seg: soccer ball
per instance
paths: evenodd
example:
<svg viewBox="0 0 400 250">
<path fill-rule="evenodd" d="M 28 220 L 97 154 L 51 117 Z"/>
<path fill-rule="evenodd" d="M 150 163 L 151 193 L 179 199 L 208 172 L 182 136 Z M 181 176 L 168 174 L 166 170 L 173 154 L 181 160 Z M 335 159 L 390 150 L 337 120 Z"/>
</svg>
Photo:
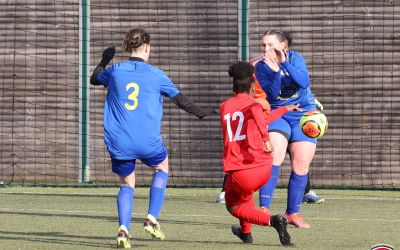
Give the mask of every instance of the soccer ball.
<svg viewBox="0 0 400 250">
<path fill-rule="evenodd" d="M 307 111 L 301 118 L 300 121 L 300 127 L 303 133 L 307 136 L 311 138 L 321 138 L 325 133 L 328 127 L 328 122 L 326 116 L 321 112 L 317 110 Z"/>
</svg>

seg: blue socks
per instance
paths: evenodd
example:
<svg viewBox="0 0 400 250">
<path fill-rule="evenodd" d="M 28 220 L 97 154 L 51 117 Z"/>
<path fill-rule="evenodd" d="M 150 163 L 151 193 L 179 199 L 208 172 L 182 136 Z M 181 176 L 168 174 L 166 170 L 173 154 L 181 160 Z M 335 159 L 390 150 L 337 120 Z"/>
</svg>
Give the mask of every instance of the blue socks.
<svg viewBox="0 0 400 250">
<path fill-rule="evenodd" d="M 304 194 L 304 191 L 307 184 L 308 179 L 308 175 L 307 174 L 303 175 L 297 175 L 296 173 L 292 172 L 290 176 L 288 187 L 287 208 L 286 212 L 287 214 L 291 214 L 298 213 L 300 210 L 301 205 Z"/>
<path fill-rule="evenodd" d="M 308 175 L 297 175 L 296 173 L 292 172 L 290 176 L 288 187 L 287 208 L 286 213 L 291 214 L 299 212 L 304 194 L 304 191 L 308 181 Z M 276 186 L 279 179 L 279 166 L 272 165 L 271 172 L 271 176 L 269 181 L 260 188 L 259 193 L 259 197 L 260 207 L 265 207 L 270 208 L 271 203 Z"/>
<path fill-rule="evenodd" d="M 165 192 L 168 180 L 168 173 L 163 171 L 158 171 L 154 174 L 152 183 L 150 189 L 150 198 L 148 214 L 151 214 L 153 217 L 158 218 L 162 208 L 165 196 Z"/>
<path fill-rule="evenodd" d="M 133 210 L 133 197 L 134 189 L 128 186 L 120 186 L 120 190 L 117 197 L 118 216 L 119 220 L 119 226 L 124 225 L 130 232 L 130 226 L 131 218 Z"/>
<path fill-rule="evenodd" d="M 164 201 L 165 195 L 165 190 L 167 185 L 168 177 L 168 173 L 161 171 L 157 171 L 154 175 L 152 183 L 150 189 L 150 198 L 149 209 L 148 213 L 152 215 L 156 218 L 158 218 Z M 118 217 L 119 222 L 119 226 L 124 225 L 130 232 L 130 226 L 133 210 L 134 198 L 133 200 L 134 189 L 128 186 L 121 186 L 117 197 Z"/>
<path fill-rule="evenodd" d="M 279 179 L 279 166 L 273 165 L 272 166 L 271 171 L 271 175 L 269 181 L 260 188 L 259 193 L 259 197 L 260 207 L 265 207 L 270 208 L 270 206 L 273 196 L 274 191 L 276 187 L 277 183 Z"/>
</svg>

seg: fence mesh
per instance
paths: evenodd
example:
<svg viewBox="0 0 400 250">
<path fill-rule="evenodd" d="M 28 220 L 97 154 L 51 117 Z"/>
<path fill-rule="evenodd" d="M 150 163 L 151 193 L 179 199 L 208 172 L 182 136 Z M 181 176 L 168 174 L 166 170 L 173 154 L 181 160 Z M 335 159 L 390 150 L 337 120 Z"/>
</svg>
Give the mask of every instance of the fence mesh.
<svg viewBox="0 0 400 250">
<path fill-rule="evenodd" d="M 327 133 L 318 143 L 317 152 L 311 167 L 311 184 L 326 187 L 400 188 L 400 84 L 400 14 L 400 3 L 396 1 L 266 1 L 258 0 L 249 2 L 248 16 L 249 59 L 261 55 L 261 36 L 268 28 L 289 31 L 294 38 L 292 48 L 302 53 L 306 59 L 314 93 L 323 104 L 330 125 Z M 0 168 L 0 182 L 18 184 L 77 184 L 79 177 L 79 66 L 79 2 L 58 0 L 14 1 L 1 0 L 2 6 L 0 18 L 1 47 L 0 142 L 1 151 Z M 140 2 L 97 0 L 90 3 L 90 51 L 91 71 L 99 61 L 102 50 L 111 45 L 118 47 L 113 63 L 128 59 L 128 54 L 121 49 L 122 39 L 129 29 L 140 27 L 151 33 L 152 53 L 150 62 L 167 72 L 181 90 L 200 106 L 218 108 L 219 103 L 231 95 L 231 84 L 227 72 L 227 67 L 238 59 L 238 23 L 240 10 L 238 1 L 146 0 Z M 222 150 L 219 117 L 215 115 L 200 120 L 180 110 L 166 98 L 163 121 L 162 134 L 169 152 L 171 185 L 195 185 L 218 186 L 222 184 L 221 155 Z M 103 141 L 103 108 L 106 89 L 99 87 L 90 87 L 89 146 L 89 181 L 95 185 L 114 184 L 119 182 L 111 171 L 110 160 Z M 145 185 L 151 177 L 151 170 L 139 164 L 137 168 L 137 182 Z M 286 185 L 290 168 L 288 158 L 282 168 L 282 184 Z"/>
</svg>

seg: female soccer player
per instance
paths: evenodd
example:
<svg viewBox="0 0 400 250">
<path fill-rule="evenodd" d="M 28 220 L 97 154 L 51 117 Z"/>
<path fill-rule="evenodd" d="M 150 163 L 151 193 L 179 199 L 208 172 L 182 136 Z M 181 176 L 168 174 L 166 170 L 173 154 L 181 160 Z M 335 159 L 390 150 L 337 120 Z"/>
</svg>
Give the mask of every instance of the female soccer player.
<svg viewBox="0 0 400 250">
<path fill-rule="evenodd" d="M 227 210 L 234 216 L 240 220 L 240 225 L 232 225 L 232 233 L 237 236 L 245 243 L 252 243 L 253 241 L 251 234 L 251 225 L 254 224 L 273 227 L 277 230 L 280 240 L 283 245 L 291 245 L 290 237 L 286 229 L 287 223 L 286 219 L 280 215 L 272 216 L 254 208 L 253 193 L 259 189 L 262 185 L 268 181 L 272 162 L 271 152 L 273 151 L 266 128 L 268 123 L 275 120 L 288 111 L 297 109 L 299 105 L 291 105 L 277 109 L 268 116 L 264 115 L 262 106 L 253 97 L 255 88 L 253 75 L 254 71 L 254 67 L 249 63 L 245 62 L 239 62 L 230 66 L 229 70 L 229 74 L 233 79 L 233 89 L 235 96 L 223 102 L 220 106 L 220 117 L 224 142 L 223 161 L 223 167 L 226 174 L 225 193 L 225 198 Z"/>
<path fill-rule="evenodd" d="M 273 162 L 270 181 L 260 189 L 260 205 L 264 211 L 269 211 L 271 201 L 279 176 L 279 168 L 283 162 L 287 151 L 288 151 L 291 159 L 292 171 L 289 181 L 288 188 L 287 208 L 285 215 L 288 222 L 299 228 L 310 228 L 310 225 L 303 220 L 299 212 L 308 178 L 309 166 L 315 153 L 317 140 L 308 137 L 303 134 L 300 128 L 299 123 L 301 116 L 307 111 L 316 109 L 313 94 L 310 88 L 310 80 L 305 61 L 301 54 L 295 51 L 288 49 L 288 40 L 283 32 L 275 30 L 265 32 L 262 38 L 262 42 L 265 54 L 263 59 L 256 64 L 256 78 L 267 95 L 267 99 L 271 106 L 272 110 L 277 109 L 285 105 L 299 103 L 304 112 L 289 112 L 284 115 L 269 126 L 269 132 L 272 143 L 275 149 L 273 153 Z"/>
<path fill-rule="evenodd" d="M 162 100 L 164 95 L 171 98 L 174 103 L 186 111 L 195 115 L 201 119 L 211 112 L 195 105 L 189 98 L 182 94 L 167 75 L 161 70 L 150 64 L 146 63 L 149 59 L 151 47 L 149 34 L 141 29 L 133 29 L 126 34 L 123 47 L 130 55 L 129 60 L 114 64 L 105 70 L 104 69 L 114 56 L 115 48 L 111 47 L 104 51 L 101 62 L 95 69 L 91 78 L 91 85 L 102 85 L 109 90 L 105 101 L 104 112 L 104 138 L 112 163 L 112 171 L 119 175 L 121 184 L 117 199 L 119 226 L 117 240 L 117 246 L 123 248 L 130 248 L 130 223 L 133 210 L 133 196 L 135 184 L 135 167 L 136 159 L 140 159 L 145 164 L 155 170 L 150 189 L 150 197 L 148 214 L 144 224 L 144 230 L 151 234 L 153 238 L 163 240 L 165 236 L 157 220 L 163 204 L 168 177 L 168 155 L 160 134 L 161 121 L 163 110 Z"/>
<path fill-rule="evenodd" d="M 310 176 L 308 172 L 308 177 L 302 201 L 303 203 L 314 204 L 323 204 L 325 200 L 319 197 L 310 187 Z M 284 46 L 283 50 L 287 52 L 291 46 L 292 40 L 290 33 L 281 31 L 285 40 L 284 41 Z M 258 82 L 256 78 L 256 85 L 255 98 L 260 99 L 266 99 L 266 95 L 262 88 Z M 216 203 L 225 203 L 225 191 L 224 186 L 226 181 L 226 177 L 225 175 L 221 191 L 218 195 L 216 199 Z M 262 203 L 263 209 L 270 207 L 270 200 L 272 199 L 272 195 L 270 195 L 270 199 L 266 201 L 263 197 L 266 193 L 262 191 L 268 187 L 266 184 L 262 189 L 261 194 L 260 200 Z M 271 184 L 275 187 L 277 182 L 279 178 L 279 168 L 274 167 L 272 171 L 276 171 L 271 178 L 274 179 Z M 263 60 L 264 56 L 260 56 L 249 61 L 253 65 L 254 65 L 261 60 Z M 318 110 L 323 111 L 323 105 L 314 97 L 315 104 Z"/>
</svg>

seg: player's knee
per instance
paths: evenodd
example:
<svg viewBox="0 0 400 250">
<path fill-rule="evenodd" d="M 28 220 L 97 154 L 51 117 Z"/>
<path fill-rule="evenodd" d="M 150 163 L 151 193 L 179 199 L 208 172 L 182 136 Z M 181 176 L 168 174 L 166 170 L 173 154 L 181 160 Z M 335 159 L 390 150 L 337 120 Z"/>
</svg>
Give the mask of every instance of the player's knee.
<svg viewBox="0 0 400 250">
<path fill-rule="evenodd" d="M 123 186 L 127 186 L 133 189 L 135 188 L 135 182 L 127 182 L 120 185 Z"/>
<path fill-rule="evenodd" d="M 309 169 L 309 164 L 300 165 L 296 164 L 293 164 L 292 166 L 293 172 L 297 174 L 298 175 L 306 175 L 308 173 Z"/>
<path fill-rule="evenodd" d="M 155 169 L 155 171 L 162 171 L 168 173 L 168 169 L 169 169 L 168 165 L 164 166 L 157 166 Z"/>
<path fill-rule="evenodd" d="M 169 169 L 168 158 L 165 159 L 165 160 L 158 165 L 155 169 L 157 171 L 162 171 L 168 173 Z"/>
<path fill-rule="evenodd" d="M 281 166 L 284 160 L 273 158 L 273 160 L 272 165 L 279 166 Z"/>
<path fill-rule="evenodd" d="M 278 149 L 273 152 L 273 162 L 272 164 L 276 166 L 281 166 L 284 160 L 286 155 L 286 151 L 280 152 L 281 150 Z"/>
<path fill-rule="evenodd" d="M 232 206 L 227 203 L 226 202 L 226 207 L 229 213 L 234 216 L 237 217 L 237 210 L 238 206 Z"/>
<path fill-rule="evenodd" d="M 134 172 L 128 176 L 120 177 L 121 185 L 122 186 L 128 186 L 132 188 L 135 188 L 135 172 Z"/>
</svg>

